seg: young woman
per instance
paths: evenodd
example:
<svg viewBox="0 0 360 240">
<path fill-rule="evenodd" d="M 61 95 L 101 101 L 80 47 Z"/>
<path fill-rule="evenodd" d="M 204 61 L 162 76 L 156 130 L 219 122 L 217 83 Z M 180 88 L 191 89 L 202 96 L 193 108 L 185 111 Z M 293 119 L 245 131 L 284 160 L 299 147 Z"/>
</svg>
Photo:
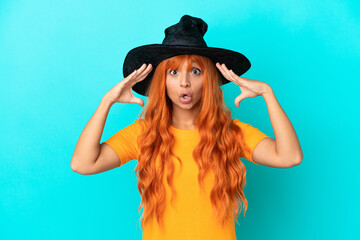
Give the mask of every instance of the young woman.
<svg viewBox="0 0 360 240">
<path fill-rule="evenodd" d="M 94 174 L 118 167 L 133 159 L 138 159 L 136 172 L 141 200 L 139 210 L 144 207 L 142 217 L 143 239 L 236 239 L 234 222 L 243 206 L 247 209 L 247 201 L 243 192 L 246 181 L 246 168 L 239 158 L 244 158 L 254 163 L 272 167 L 287 168 L 300 164 L 302 160 L 302 151 L 294 129 L 291 123 L 277 101 L 270 86 L 265 82 L 239 77 L 250 68 L 250 62 L 242 54 L 224 49 L 207 47 L 203 38 L 208 26 L 202 19 L 184 15 L 179 22 L 165 30 L 165 38 L 162 44 L 145 45 L 131 50 L 124 61 L 124 79 L 105 94 L 98 109 L 85 127 L 76 146 L 71 165 L 73 170 L 82 174 Z M 236 107 L 245 98 L 261 96 L 265 99 L 275 135 L 275 140 L 251 125 L 231 118 L 231 113 L 223 101 L 223 93 L 220 86 L 231 81 L 240 87 L 241 93 L 235 100 Z M 139 118 L 132 124 L 122 129 L 100 145 L 101 136 L 110 107 L 116 102 L 125 103 L 136 103 L 144 107 L 143 99 L 135 98 L 131 90 L 148 97 L 145 107 Z"/>
</svg>

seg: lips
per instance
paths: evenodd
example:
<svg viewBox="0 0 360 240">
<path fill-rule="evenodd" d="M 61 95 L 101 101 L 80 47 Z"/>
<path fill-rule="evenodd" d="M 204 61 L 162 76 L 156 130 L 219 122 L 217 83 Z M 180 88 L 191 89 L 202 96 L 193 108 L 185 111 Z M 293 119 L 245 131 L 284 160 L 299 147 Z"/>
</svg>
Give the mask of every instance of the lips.
<svg viewBox="0 0 360 240">
<path fill-rule="evenodd" d="M 180 97 L 184 97 L 182 96 L 187 95 L 189 97 L 191 97 L 192 96 L 190 92 L 181 92 L 179 96 Z"/>
<path fill-rule="evenodd" d="M 192 94 L 190 92 L 184 91 L 179 94 L 179 99 L 181 103 L 186 104 L 190 103 L 192 100 Z M 187 96 L 186 98 L 183 96 Z"/>
</svg>

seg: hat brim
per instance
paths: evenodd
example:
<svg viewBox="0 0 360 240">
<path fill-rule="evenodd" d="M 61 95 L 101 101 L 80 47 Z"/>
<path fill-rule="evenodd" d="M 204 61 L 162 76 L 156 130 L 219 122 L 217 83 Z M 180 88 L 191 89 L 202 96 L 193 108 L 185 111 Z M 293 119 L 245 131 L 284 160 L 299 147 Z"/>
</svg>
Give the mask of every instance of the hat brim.
<svg viewBox="0 0 360 240">
<path fill-rule="evenodd" d="M 168 46 L 160 44 L 152 44 L 138 47 L 131 50 L 127 55 L 124 61 L 123 70 L 123 74 L 125 78 L 135 70 L 141 67 L 142 64 L 152 64 L 153 70 L 149 73 L 145 79 L 135 84 L 132 89 L 139 94 L 146 96 L 145 92 L 149 85 L 155 69 L 160 62 L 168 58 L 179 55 L 188 54 L 194 54 L 208 57 L 215 63 L 219 62 L 220 64 L 225 63 L 228 69 L 232 69 L 234 73 L 240 76 L 249 70 L 251 66 L 250 61 L 241 53 L 225 49 L 212 47 L 205 47 L 173 46 Z M 231 82 L 225 78 L 220 71 L 216 68 L 220 76 L 222 83 L 221 85 Z"/>
</svg>

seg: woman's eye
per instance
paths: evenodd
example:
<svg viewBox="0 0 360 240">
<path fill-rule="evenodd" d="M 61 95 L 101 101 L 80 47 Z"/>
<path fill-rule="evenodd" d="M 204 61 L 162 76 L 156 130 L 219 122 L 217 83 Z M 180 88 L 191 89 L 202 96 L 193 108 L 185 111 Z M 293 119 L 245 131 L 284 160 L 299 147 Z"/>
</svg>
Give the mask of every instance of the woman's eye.
<svg viewBox="0 0 360 240">
<path fill-rule="evenodd" d="M 197 68 L 192 71 L 195 71 L 195 74 L 198 75 L 201 73 L 201 70 Z M 173 75 L 177 74 L 177 71 L 175 70 L 169 70 L 169 72 L 172 76 Z"/>
<path fill-rule="evenodd" d="M 201 70 L 197 68 L 193 70 L 198 72 L 199 75 L 201 72 Z"/>
</svg>

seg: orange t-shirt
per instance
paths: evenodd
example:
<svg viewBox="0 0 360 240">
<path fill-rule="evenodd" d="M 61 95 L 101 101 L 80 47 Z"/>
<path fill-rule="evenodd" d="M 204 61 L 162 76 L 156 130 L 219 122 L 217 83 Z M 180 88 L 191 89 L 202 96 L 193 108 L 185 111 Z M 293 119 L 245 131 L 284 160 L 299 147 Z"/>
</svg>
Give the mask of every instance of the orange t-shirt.
<svg viewBox="0 0 360 240">
<path fill-rule="evenodd" d="M 163 183 L 166 190 L 166 208 L 164 216 L 164 230 L 160 229 L 155 218 L 145 224 L 143 228 L 143 240 L 158 240 L 169 239 L 173 240 L 198 239 L 210 239 L 236 240 L 235 225 L 233 218 L 229 218 L 223 227 L 220 226 L 214 216 L 210 199 L 210 193 L 212 189 L 214 178 L 214 174 L 210 168 L 204 179 L 205 192 L 201 193 L 197 178 L 198 170 L 196 163 L 192 155 L 193 150 L 200 140 L 198 129 L 192 129 L 188 130 L 180 129 L 170 126 L 170 131 L 174 134 L 175 140 L 173 151 L 182 161 L 184 169 L 180 169 L 180 163 L 176 158 L 174 162 L 175 167 L 173 183 L 176 190 L 177 195 L 174 199 L 174 206 L 170 205 L 171 193 L 171 189 L 166 181 L 167 168 L 164 168 L 164 178 Z M 113 148 L 118 155 L 121 162 L 118 167 L 133 159 L 137 159 L 140 152 L 137 143 L 137 137 L 140 133 L 141 129 L 140 125 L 142 120 L 136 119 L 134 123 L 122 129 L 105 141 L 109 145 Z M 238 125 L 243 131 L 245 143 L 251 149 L 251 153 L 244 156 L 240 156 L 256 164 L 252 158 L 252 154 L 255 147 L 260 141 L 268 136 L 249 124 L 241 122 L 237 119 L 233 119 L 234 123 Z"/>
</svg>

